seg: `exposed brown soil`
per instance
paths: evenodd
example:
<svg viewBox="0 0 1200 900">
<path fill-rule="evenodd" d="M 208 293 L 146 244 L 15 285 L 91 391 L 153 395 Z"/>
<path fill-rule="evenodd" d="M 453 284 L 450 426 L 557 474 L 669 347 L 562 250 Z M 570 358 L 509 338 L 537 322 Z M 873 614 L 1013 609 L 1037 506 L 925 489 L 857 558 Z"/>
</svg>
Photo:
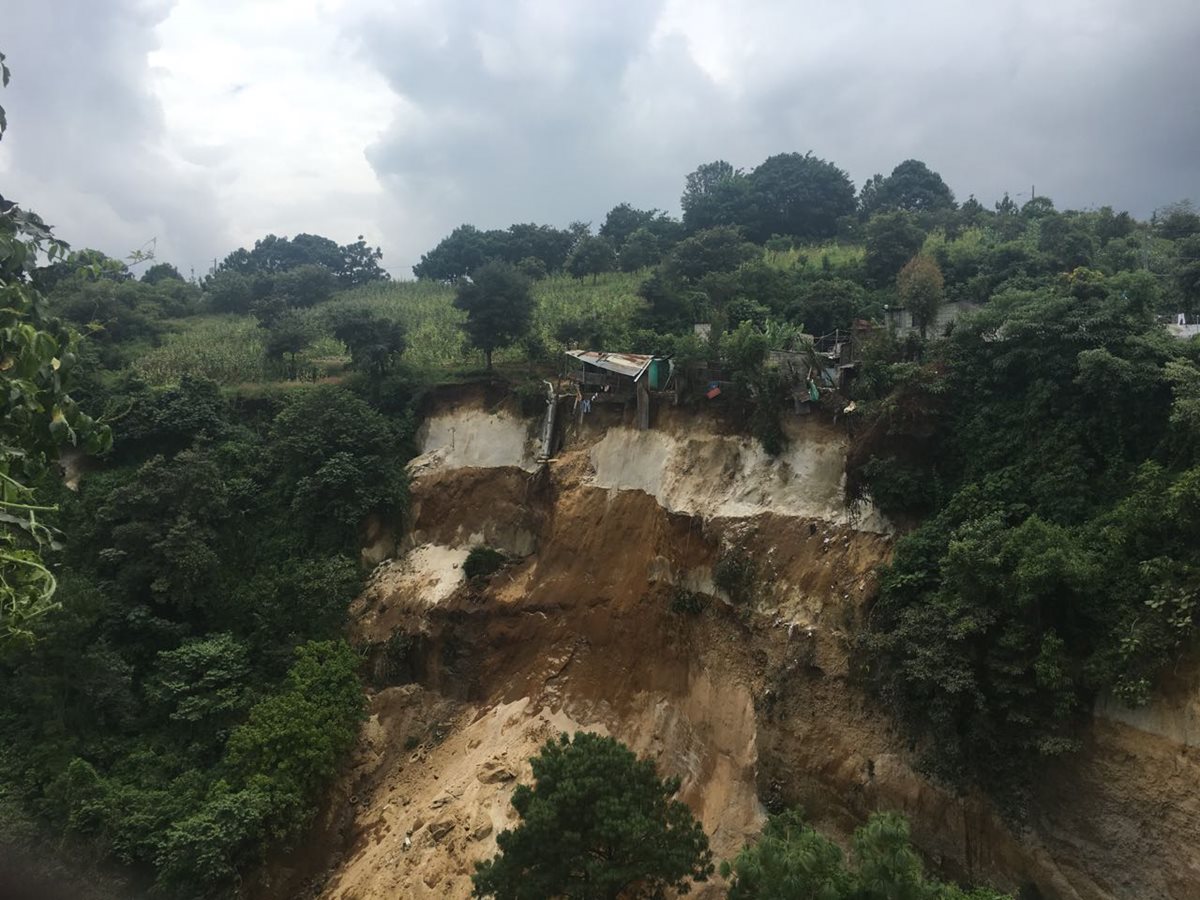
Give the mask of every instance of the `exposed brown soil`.
<svg viewBox="0 0 1200 900">
<path fill-rule="evenodd" d="M 484 582 L 445 584 L 446 570 L 387 564 L 354 607 L 353 639 L 370 654 L 376 687 L 357 757 L 295 878 L 276 878 L 276 890 L 298 891 L 301 880 L 329 898 L 466 897 L 474 861 L 495 853 L 495 834 L 513 821 L 508 799 L 514 784 L 530 778 L 528 756 L 559 731 L 585 728 L 614 734 L 682 780 L 682 797 L 699 816 L 719 856 L 729 857 L 761 827 L 767 805 L 799 802 L 818 825 L 842 842 L 875 809 L 906 812 L 929 863 L 948 875 L 1064 898 L 1180 898 L 1200 896 L 1200 773 L 1195 746 L 1098 718 L 1082 753 L 1043 775 L 1029 819 L 1019 828 L 1001 819 L 982 796 L 959 796 L 919 773 L 907 744 L 853 678 L 853 631 L 876 586 L 875 569 L 891 552 L 891 537 L 823 520 L 767 513 L 746 517 L 706 517 L 669 511 L 650 493 L 594 486 L 589 447 L 604 435 L 584 431 L 546 470 L 532 474 L 517 468 L 427 468 L 415 479 L 410 553 L 451 561 L 450 550 L 482 542 L 506 550 L 515 561 Z M 731 551 L 757 560 L 756 590 L 750 602 L 734 605 L 713 586 L 713 568 Z M 672 613 L 670 602 L 680 588 L 709 597 L 703 612 Z M 698 896 L 720 895 L 712 884 Z M 758 477 L 720 472 L 711 477 Z"/>
</svg>

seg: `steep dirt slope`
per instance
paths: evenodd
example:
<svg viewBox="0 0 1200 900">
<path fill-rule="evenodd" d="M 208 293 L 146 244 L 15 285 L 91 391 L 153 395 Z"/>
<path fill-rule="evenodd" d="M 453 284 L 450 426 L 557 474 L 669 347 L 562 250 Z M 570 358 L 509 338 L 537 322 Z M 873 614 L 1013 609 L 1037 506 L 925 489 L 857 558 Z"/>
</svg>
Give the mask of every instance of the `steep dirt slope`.
<svg viewBox="0 0 1200 900">
<path fill-rule="evenodd" d="M 331 856 L 311 885 L 329 898 L 467 897 L 473 862 L 495 852 L 495 834 L 513 821 L 508 799 L 514 784 L 530 777 L 527 759 L 550 736 L 580 728 L 613 733 L 683 781 L 682 797 L 700 817 L 719 857 L 731 855 L 761 827 L 767 805 L 800 802 L 819 825 L 841 840 L 874 809 L 898 809 L 911 816 L 916 840 L 934 864 L 951 875 L 1067 898 L 1199 896 L 1196 729 L 1179 734 L 1178 714 L 1156 732 L 1114 713 L 1098 719 L 1081 757 L 1045 775 L 1036 806 L 1023 828 L 1008 827 L 979 797 L 959 797 L 920 776 L 890 720 L 855 687 L 851 633 L 892 545 L 886 523 L 868 509 L 849 517 L 838 503 L 844 445 L 838 431 L 815 421 L 794 424 L 786 457 L 772 462 L 750 443 L 699 419 L 662 414 L 653 433 L 637 433 L 614 418 L 572 427 L 567 450 L 545 467 L 535 466 L 526 423 L 479 405 L 462 403 L 434 414 L 424 432 L 424 455 L 413 463 L 413 529 L 398 558 L 382 564 L 354 609 L 354 640 L 369 649 L 376 689 L 357 758 L 316 840 Z M 756 560 L 756 589 L 750 601 L 734 604 L 713 585 L 713 567 L 731 554 Z M 469 547 L 483 542 L 518 560 L 483 583 L 464 583 L 461 567 Z M 707 598 L 699 613 L 671 612 L 681 589 Z"/>
</svg>

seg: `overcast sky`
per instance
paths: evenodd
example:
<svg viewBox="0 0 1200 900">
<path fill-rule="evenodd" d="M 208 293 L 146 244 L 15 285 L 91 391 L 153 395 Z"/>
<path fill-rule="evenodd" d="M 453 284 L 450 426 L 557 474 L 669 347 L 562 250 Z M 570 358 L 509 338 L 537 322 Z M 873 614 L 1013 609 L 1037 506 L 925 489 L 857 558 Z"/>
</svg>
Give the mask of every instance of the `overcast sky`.
<svg viewBox="0 0 1200 900">
<path fill-rule="evenodd" d="M 68 242 L 123 256 L 155 239 L 159 257 L 201 275 L 214 259 L 263 235 L 316 232 L 346 243 L 360 234 L 383 247 L 385 266 L 398 278 L 455 224 L 599 222 L 620 201 L 677 212 L 684 176 L 699 164 L 721 157 L 749 169 L 777 151 L 811 151 L 844 167 L 857 183 L 912 156 L 924 160 L 964 199 L 972 193 L 989 205 L 1005 191 L 1026 200 L 1032 184 L 1061 208 L 1111 205 L 1144 216 L 1165 203 L 1200 195 L 1200 4 L 1195 0 L 842 0 L 799 2 L 723 0 L 0 0 L 0 44 L 14 75 L 2 97 L 11 129 L 0 145 L 0 192 L 41 213 Z"/>
</svg>

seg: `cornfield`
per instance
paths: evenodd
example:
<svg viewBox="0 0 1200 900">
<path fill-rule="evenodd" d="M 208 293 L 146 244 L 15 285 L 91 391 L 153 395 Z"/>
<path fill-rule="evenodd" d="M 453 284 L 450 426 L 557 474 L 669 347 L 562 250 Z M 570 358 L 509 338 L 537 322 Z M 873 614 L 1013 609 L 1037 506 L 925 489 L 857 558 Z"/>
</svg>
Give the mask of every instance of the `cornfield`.
<svg viewBox="0 0 1200 900">
<path fill-rule="evenodd" d="M 398 320 L 404 324 L 408 335 L 408 346 L 404 359 L 411 365 L 421 370 L 455 368 L 481 359 L 481 355 L 465 347 L 460 326 L 464 315 L 453 307 L 454 287 L 429 282 L 409 281 L 373 285 L 343 294 L 323 306 L 326 311 L 340 306 L 367 309 L 383 317 Z M 556 275 L 534 283 L 533 290 L 535 305 L 533 332 L 547 347 L 556 347 L 555 332 L 562 323 L 586 313 L 593 313 L 614 324 L 616 331 L 625 331 L 641 301 L 635 292 L 646 273 L 611 273 L 602 276 L 593 284 L 590 278 L 580 281 L 565 275 Z M 517 362 L 524 359 L 524 352 L 519 346 L 496 352 L 496 362 Z"/>
<path fill-rule="evenodd" d="M 178 330 L 168 335 L 161 346 L 151 351 L 135 362 L 133 369 L 150 384 L 160 385 L 176 383 L 183 374 L 199 375 L 226 386 L 274 381 L 285 377 L 280 367 L 265 358 L 262 331 L 252 316 L 214 315 L 179 320 L 174 323 Z M 344 345 L 329 335 L 323 335 L 297 357 L 298 370 L 325 374 L 343 367 L 348 359 Z"/>
<path fill-rule="evenodd" d="M 788 269 L 806 265 L 811 268 L 822 268 L 827 258 L 830 267 L 839 268 L 861 262 L 865 254 L 865 249 L 862 245 L 854 244 L 828 243 L 817 245 L 807 245 L 781 251 L 765 250 L 763 259 L 767 264 L 777 268 Z"/>
<path fill-rule="evenodd" d="M 329 334 L 331 320 L 340 309 L 360 309 L 403 323 L 408 335 L 404 361 L 419 371 L 451 370 L 482 363 L 482 355 L 465 346 L 460 326 L 465 315 L 453 307 L 454 287 L 425 281 L 400 281 L 372 285 L 346 292 L 305 312 L 320 337 L 297 359 L 302 368 L 327 374 L 347 362 L 346 348 Z M 184 373 L 200 375 L 227 386 L 280 380 L 283 376 L 263 355 L 263 333 L 252 316 L 212 315 L 179 320 L 174 323 L 177 330 L 135 364 L 135 368 L 150 384 L 176 383 Z M 534 283 L 534 334 L 551 352 L 559 347 L 554 336 L 561 323 L 585 314 L 593 314 L 610 323 L 615 334 L 626 332 L 641 301 L 635 292 L 647 273 L 607 273 L 593 284 L 590 277 L 581 281 L 560 274 Z M 499 364 L 524 362 L 525 350 L 519 346 L 496 352 L 494 359 Z"/>
<path fill-rule="evenodd" d="M 268 377 L 263 350 L 262 333 L 253 317 L 232 315 L 214 315 L 181 320 L 177 323 L 179 330 L 168 335 L 161 346 L 149 352 L 133 365 L 134 370 L 151 384 L 177 383 L 183 374 L 199 375 L 225 385 L 264 380 Z"/>
</svg>

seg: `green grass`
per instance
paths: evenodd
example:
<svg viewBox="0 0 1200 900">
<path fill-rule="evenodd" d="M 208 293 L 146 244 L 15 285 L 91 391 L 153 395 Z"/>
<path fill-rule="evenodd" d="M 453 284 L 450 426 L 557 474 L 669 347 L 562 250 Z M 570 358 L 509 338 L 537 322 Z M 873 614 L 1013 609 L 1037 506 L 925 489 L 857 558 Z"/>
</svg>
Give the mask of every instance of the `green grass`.
<svg viewBox="0 0 1200 900">
<path fill-rule="evenodd" d="M 382 317 L 400 321 L 406 327 L 408 346 L 403 361 L 418 371 L 445 373 L 483 366 L 482 354 L 465 347 L 460 326 L 464 315 L 453 307 L 454 287 L 431 282 L 400 281 L 368 286 L 344 293 L 305 312 L 323 336 L 298 359 L 300 363 L 328 375 L 347 363 L 345 347 L 329 335 L 329 321 L 342 308 L 366 309 Z M 252 316 L 211 315 L 173 321 L 174 332 L 133 366 L 151 384 L 176 383 L 184 373 L 199 374 L 226 386 L 254 384 L 281 380 L 279 370 L 264 359 L 262 333 Z M 580 281 L 567 276 L 552 276 L 534 284 L 535 313 L 533 331 L 552 352 L 560 348 L 553 336 L 562 322 L 591 311 L 614 323 L 617 333 L 626 330 L 641 302 L 636 292 L 647 272 L 606 274 L 593 283 L 590 277 Z M 525 362 L 525 353 L 519 346 L 495 353 L 495 362 L 501 366 Z"/>
<path fill-rule="evenodd" d="M 799 246 L 789 250 L 779 251 L 764 250 L 764 261 L 773 267 L 788 269 L 806 265 L 810 268 L 820 269 L 825 265 L 824 260 L 828 259 L 830 267 L 837 268 L 860 263 L 865 255 L 865 247 L 859 244 L 844 244 L 833 242 L 824 244 Z"/>
</svg>

